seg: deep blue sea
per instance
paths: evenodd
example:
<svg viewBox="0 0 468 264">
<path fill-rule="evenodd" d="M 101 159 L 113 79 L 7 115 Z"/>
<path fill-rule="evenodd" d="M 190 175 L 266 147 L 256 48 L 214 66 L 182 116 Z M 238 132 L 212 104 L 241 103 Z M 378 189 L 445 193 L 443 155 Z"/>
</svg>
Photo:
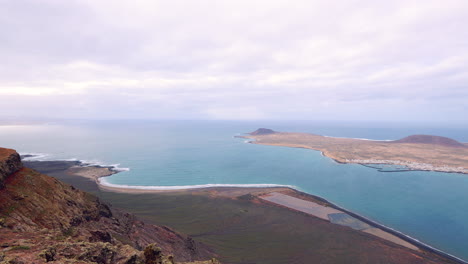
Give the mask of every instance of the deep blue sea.
<svg viewBox="0 0 468 264">
<path fill-rule="evenodd" d="M 303 121 L 289 122 L 267 121 L 112 121 L 76 121 L 58 124 L 23 126 L 0 126 L 0 146 L 17 149 L 22 154 L 31 153 L 39 155 L 38 159 L 48 160 L 61 159 L 80 159 L 91 163 L 107 165 L 114 164 L 124 171 L 105 179 L 109 184 L 148 186 L 177 186 L 219 184 L 270 184 L 291 185 L 302 191 L 322 197 L 341 206 L 413 237 L 425 243 L 461 258 L 468 259 L 468 175 L 447 173 L 413 171 L 388 173 L 359 165 L 337 163 L 312 150 L 246 144 L 244 139 L 234 138 L 234 136 L 253 131 L 260 127 L 271 128 L 278 131 L 305 132 L 337 137 L 364 138 L 382 140 L 397 139 L 413 134 L 425 134 L 445 136 L 468 143 L 468 126 L 396 123 L 322 122 Z"/>
</svg>

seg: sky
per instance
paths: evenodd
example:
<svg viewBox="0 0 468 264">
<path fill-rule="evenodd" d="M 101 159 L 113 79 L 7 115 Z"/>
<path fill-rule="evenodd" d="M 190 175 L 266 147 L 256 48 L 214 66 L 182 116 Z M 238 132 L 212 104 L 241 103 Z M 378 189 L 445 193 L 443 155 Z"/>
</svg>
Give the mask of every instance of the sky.
<svg viewBox="0 0 468 264">
<path fill-rule="evenodd" d="M 121 119 L 286 120 L 324 120 L 468 122 L 468 0 L 413 0 L 375 1 L 283 0 L 180 1 L 54 0 L 0 0 L 0 100 L 2 107 L 0 118 Z"/>
</svg>

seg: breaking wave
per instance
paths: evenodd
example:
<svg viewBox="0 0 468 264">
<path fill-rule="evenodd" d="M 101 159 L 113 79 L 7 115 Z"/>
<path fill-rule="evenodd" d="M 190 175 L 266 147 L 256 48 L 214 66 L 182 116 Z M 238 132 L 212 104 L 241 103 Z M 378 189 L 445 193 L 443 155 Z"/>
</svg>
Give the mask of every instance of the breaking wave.
<svg viewBox="0 0 468 264">
<path fill-rule="evenodd" d="M 130 168 L 122 167 L 118 167 L 121 165 L 119 164 L 107 164 L 103 162 L 96 160 L 82 160 L 75 158 L 70 158 L 66 159 L 60 158 L 55 158 L 51 155 L 46 153 L 20 153 L 21 159 L 24 161 L 66 161 L 77 162 L 78 167 L 79 166 L 88 167 L 103 167 L 108 168 L 116 172 L 119 172 L 130 171 Z"/>
</svg>

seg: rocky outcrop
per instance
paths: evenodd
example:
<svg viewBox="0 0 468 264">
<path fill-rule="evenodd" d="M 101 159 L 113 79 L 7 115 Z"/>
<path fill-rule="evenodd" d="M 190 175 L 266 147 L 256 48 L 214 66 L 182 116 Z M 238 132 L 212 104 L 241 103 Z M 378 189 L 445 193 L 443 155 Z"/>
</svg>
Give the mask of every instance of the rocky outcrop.
<svg viewBox="0 0 468 264">
<path fill-rule="evenodd" d="M 167 227 L 153 225 L 145 222 L 128 213 L 114 209 L 101 201 L 96 197 L 50 177 L 28 168 L 23 168 L 16 151 L 0 149 L 2 155 L 2 171 L 4 175 L 2 181 L 4 188 L 0 190 L 0 244 L 3 248 L 1 257 L 8 263 L 89 263 L 112 264 L 179 263 L 211 259 L 213 254 L 208 247 L 195 241 L 188 236 L 177 232 Z M 150 248 L 158 248 L 158 259 L 164 262 L 148 262 L 145 248 L 152 244 Z"/>
<path fill-rule="evenodd" d="M 19 154 L 15 151 L 11 149 L 4 149 L 0 148 L 0 188 L 1 190 L 4 186 L 4 182 L 7 177 L 15 172 L 19 170 L 23 167 Z"/>
<path fill-rule="evenodd" d="M 277 132 L 271 129 L 264 128 L 260 128 L 255 131 L 248 134 L 253 135 L 264 135 L 273 134 Z"/>
<path fill-rule="evenodd" d="M 446 137 L 427 135 L 412 135 L 392 142 L 397 143 L 412 143 L 427 144 L 440 145 L 450 147 L 466 147 L 465 145 L 455 140 Z"/>
</svg>

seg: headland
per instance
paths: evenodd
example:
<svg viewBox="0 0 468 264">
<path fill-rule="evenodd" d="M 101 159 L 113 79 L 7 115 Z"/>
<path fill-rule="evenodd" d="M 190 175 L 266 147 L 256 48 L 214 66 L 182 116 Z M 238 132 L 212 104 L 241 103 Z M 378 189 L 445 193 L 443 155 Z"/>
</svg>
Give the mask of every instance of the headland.
<svg viewBox="0 0 468 264">
<path fill-rule="evenodd" d="M 27 167 L 20 161 L 20 155 L 13 150 L 0 148 L 0 263 L 20 264 L 33 263 L 40 264 L 44 263 L 117 264 L 152 264 L 156 263 L 167 264 L 219 264 L 211 248 L 196 241 L 191 237 L 165 226 L 153 225 L 129 213 L 113 208 L 96 196 Z M 54 169 L 66 167 L 71 164 L 62 164 L 55 162 Z"/>
</svg>

